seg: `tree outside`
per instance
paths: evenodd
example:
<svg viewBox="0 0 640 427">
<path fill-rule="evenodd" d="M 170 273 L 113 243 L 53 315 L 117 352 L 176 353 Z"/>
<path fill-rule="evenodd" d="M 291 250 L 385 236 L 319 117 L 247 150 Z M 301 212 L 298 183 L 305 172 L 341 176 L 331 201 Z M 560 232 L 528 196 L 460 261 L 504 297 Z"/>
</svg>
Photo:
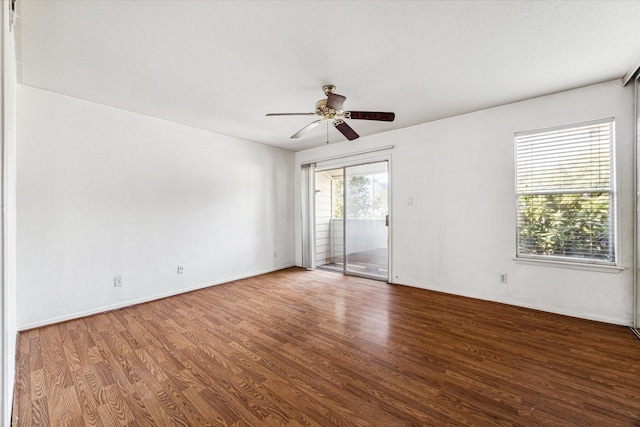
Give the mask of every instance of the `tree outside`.
<svg viewBox="0 0 640 427">
<path fill-rule="evenodd" d="M 613 244 L 608 236 L 614 236 L 610 229 L 612 221 L 609 217 L 609 209 L 611 198 L 609 193 L 588 193 L 586 194 L 566 194 L 524 195 L 519 198 L 520 209 L 519 228 L 519 254 L 529 254 L 559 256 L 594 259 L 610 261 L 614 260 Z"/>
<path fill-rule="evenodd" d="M 351 219 L 384 219 L 388 211 L 388 201 L 386 183 L 377 182 L 375 175 L 355 175 L 348 178 L 347 203 L 349 207 L 348 216 Z M 333 218 L 344 218 L 344 179 L 334 179 L 333 184 L 333 197 L 334 201 L 333 212 Z"/>
</svg>

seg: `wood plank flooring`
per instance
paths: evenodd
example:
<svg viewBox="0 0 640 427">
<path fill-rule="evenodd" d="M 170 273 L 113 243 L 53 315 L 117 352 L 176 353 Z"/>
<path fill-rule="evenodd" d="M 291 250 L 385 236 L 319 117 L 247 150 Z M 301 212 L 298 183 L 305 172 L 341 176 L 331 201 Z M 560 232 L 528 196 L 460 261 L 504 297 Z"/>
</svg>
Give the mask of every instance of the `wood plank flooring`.
<svg viewBox="0 0 640 427">
<path fill-rule="evenodd" d="M 548 426 L 553 425 L 640 426 L 640 342 L 627 328 L 336 274 L 294 268 L 21 333 L 20 338 L 13 426 L 310 426 L 493 426 Z"/>
</svg>

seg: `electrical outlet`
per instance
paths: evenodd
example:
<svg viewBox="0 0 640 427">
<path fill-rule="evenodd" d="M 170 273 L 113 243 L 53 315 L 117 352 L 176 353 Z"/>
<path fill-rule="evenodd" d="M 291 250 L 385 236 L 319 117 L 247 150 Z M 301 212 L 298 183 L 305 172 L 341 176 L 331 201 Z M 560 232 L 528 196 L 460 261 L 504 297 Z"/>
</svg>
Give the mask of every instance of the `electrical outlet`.
<svg viewBox="0 0 640 427">
<path fill-rule="evenodd" d="M 184 269 L 183 265 L 178 265 L 177 272 L 177 274 L 183 274 L 183 269 Z"/>
<path fill-rule="evenodd" d="M 507 283 L 507 274 L 505 273 L 501 273 L 499 276 L 499 283 Z"/>
<path fill-rule="evenodd" d="M 114 279 L 114 287 L 122 287 L 123 285 L 123 277 L 121 276 L 115 276 Z"/>
</svg>

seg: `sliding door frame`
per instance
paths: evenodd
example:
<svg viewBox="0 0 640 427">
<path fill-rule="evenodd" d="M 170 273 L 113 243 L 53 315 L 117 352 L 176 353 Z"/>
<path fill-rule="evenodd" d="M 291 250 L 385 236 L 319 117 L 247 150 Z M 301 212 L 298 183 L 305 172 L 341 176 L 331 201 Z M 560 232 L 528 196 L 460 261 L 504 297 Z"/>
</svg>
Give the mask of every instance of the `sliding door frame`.
<svg viewBox="0 0 640 427">
<path fill-rule="evenodd" d="M 348 156 L 321 161 L 314 163 L 314 172 L 318 172 L 336 169 L 340 169 L 372 163 L 387 162 L 388 192 L 388 210 L 389 220 L 387 232 L 387 275 L 386 282 L 391 284 L 392 278 L 392 256 L 393 252 L 392 248 L 393 218 L 392 208 L 393 204 L 393 187 L 392 158 L 391 153 L 368 153 L 368 154 Z M 310 247 L 313 248 L 313 262 L 311 268 L 317 268 L 315 261 L 315 227 L 303 227 L 303 235 L 307 234 L 307 239 Z M 382 278 L 368 275 L 364 275 L 346 271 L 346 265 L 347 257 L 345 253 L 342 273 L 346 275 L 360 276 L 376 280 L 385 280 Z M 305 197 L 315 199 L 315 191 L 303 191 L 303 204 L 309 206 L 313 206 L 314 201 L 304 201 Z M 302 224 L 315 224 L 315 209 L 307 211 L 314 216 L 306 218 L 303 210 Z M 314 181 L 310 187 L 315 188 L 315 173 L 309 177 Z M 345 220 L 344 229 L 346 230 L 346 217 Z M 343 238 L 346 239 L 346 231 Z M 344 241 L 342 245 L 347 245 Z"/>
<path fill-rule="evenodd" d="M 634 281 L 634 310 L 633 327 L 634 333 L 640 337 L 639 329 L 640 331 L 640 272 L 639 270 L 640 264 L 640 199 L 637 192 L 640 191 L 640 175 L 639 171 L 640 167 L 640 72 L 636 71 L 636 75 L 633 79 L 634 83 L 634 152 L 634 197 L 635 201 L 634 230 L 634 255 L 633 259 Z"/>
<path fill-rule="evenodd" d="M 315 252 L 315 164 L 314 163 L 302 165 L 301 170 L 301 199 L 302 203 L 301 210 L 301 223 L 302 231 L 301 235 L 302 255 L 302 268 L 313 269 L 316 267 Z"/>
</svg>

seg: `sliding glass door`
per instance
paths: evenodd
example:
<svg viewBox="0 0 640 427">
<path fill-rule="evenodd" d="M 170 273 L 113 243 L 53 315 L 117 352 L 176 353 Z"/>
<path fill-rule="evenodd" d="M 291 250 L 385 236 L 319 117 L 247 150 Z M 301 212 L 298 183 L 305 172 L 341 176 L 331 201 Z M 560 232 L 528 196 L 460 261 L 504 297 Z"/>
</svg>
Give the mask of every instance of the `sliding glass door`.
<svg viewBox="0 0 640 427">
<path fill-rule="evenodd" d="M 345 272 L 369 276 L 387 280 L 388 276 L 388 183 L 387 162 L 377 163 L 346 167 L 344 185 L 345 190 L 344 201 L 344 211 L 346 219 L 345 228 Z"/>
<path fill-rule="evenodd" d="M 317 267 L 341 271 L 347 274 L 360 275 L 388 281 L 388 189 L 388 161 L 374 162 L 315 172 L 315 258 Z"/>
</svg>

